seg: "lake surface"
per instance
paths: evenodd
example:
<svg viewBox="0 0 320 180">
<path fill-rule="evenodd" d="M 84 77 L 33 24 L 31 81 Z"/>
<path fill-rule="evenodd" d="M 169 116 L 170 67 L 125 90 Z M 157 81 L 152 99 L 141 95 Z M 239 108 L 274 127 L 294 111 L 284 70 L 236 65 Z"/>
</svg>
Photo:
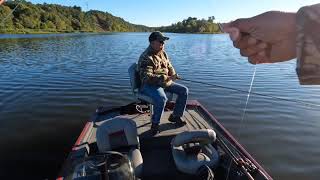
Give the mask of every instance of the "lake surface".
<svg viewBox="0 0 320 180">
<path fill-rule="evenodd" d="M 36 179 L 55 178 L 63 162 L 86 122 L 98 106 L 103 106 L 111 107 L 128 104 L 134 100 L 131 94 L 127 69 L 131 63 L 136 62 L 139 56 L 148 45 L 148 33 L 110 33 L 104 34 L 18 35 L 0 35 L 0 175 L 0 179 L 16 179 L 24 177 L 24 179 Z M 236 91 L 214 87 L 208 84 L 225 86 L 248 91 L 254 70 L 254 65 L 248 64 L 246 58 L 240 57 L 238 49 L 233 48 L 232 43 L 226 35 L 167 34 L 170 38 L 166 45 L 166 49 L 177 72 L 185 79 L 196 81 L 205 82 L 206 84 L 179 81 L 189 87 L 190 93 L 190 99 L 197 99 L 239 140 L 248 151 L 269 173 L 275 179 L 320 179 L 320 106 L 310 106 L 300 103 L 279 100 L 251 94 L 249 100 L 246 113 L 243 120 L 241 120 L 248 94 Z M 300 86 L 295 71 L 295 60 L 287 62 L 269 65 L 257 65 L 252 92 L 265 94 L 288 99 L 305 101 L 316 104 L 320 104 L 320 86 Z"/>
</svg>

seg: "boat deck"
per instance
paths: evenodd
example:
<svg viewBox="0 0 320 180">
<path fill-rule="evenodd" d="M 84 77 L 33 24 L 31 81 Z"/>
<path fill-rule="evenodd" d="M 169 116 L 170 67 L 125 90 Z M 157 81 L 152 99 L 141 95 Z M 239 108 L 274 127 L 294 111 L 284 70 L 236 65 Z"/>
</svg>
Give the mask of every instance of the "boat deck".
<svg viewBox="0 0 320 180">
<path fill-rule="evenodd" d="M 150 131 L 151 125 L 151 117 L 146 105 L 134 103 L 124 106 L 110 109 L 98 108 L 97 111 L 86 125 L 72 149 L 59 175 L 68 179 L 72 179 L 72 173 L 76 165 L 82 162 L 86 156 L 95 156 L 96 153 L 99 153 L 96 141 L 96 131 L 100 124 L 109 119 L 115 117 L 120 116 L 134 120 L 136 122 L 140 143 L 140 149 L 143 160 L 142 180 L 173 179 L 194 180 L 200 178 L 197 176 L 192 176 L 178 171 L 174 162 L 171 150 L 171 140 L 178 134 L 185 131 L 201 129 L 213 129 L 216 133 L 217 137 L 217 141 L 214 145 L 217 149 L 220 156 L 219 166 L 214 171 L 216 180 L 235 179 L 252 179 L 261 180 L 272 179 L 254 159 L 250 155 L 214 117 L 197 101 L 188 101 L 187 107 L 182 118 L 186 121 L 186 125 L 179 127 L 167 120 L 170 115 L 175 103 L 168 103 L 162 116 L 160 123 L 160 133 L 153 136 Z M 239 166 L 237 158 L 244 159 L 249 166 Z M 250 171 L 250 175 L 245 168 L 257 167 Z M 136 105 L 140 105 L 142 112 L 138 112 Z"/>
<path fill-rule="evenodd" d="M 185 131 L 191 130 L 202 129 L 206 129 L 211 128 L 210 126 L 199 113 L 196 109 L 187 109 L 184 114 L 185 115 L 181 118 L 186 121 L 186 125 L 181 127 L 177 127 L 174 123 L 168 121 L 168 119 L 172 111 L 169 110 L 164 112 L 161 119 L 159 128 L 161 132 L 153 136 L 150 134 L 151 122 L 150 123 L 151 118 L 149 113 L 142 114 L 126 115 L 122 115 L 122 116 L 133 120 L 136 122 L 137 126 L 138 133 L 141 140 L 147 138 L 152 138 L 166 136 L 170 136 L 178 134 Z M 96 127 L 94 129 L 90 140 L 90 144 L 96 141 L 95 136 Z M 105 121 L 101 121 L 96 123 L 99 127 L 99 124 L 103 123 Z"/>
<path fill-rule="evenodd" d="M 188 107 L 186 110 L 182 118 L 186 121 L 186 125 L 181 127 L 177 127 L 174 123 L 167 121 L 172 111 L 168 109 L 166 109 L 162 116 L 159 128 L 161 132 L 153 136 L 150 131 L 151 125 L 151 118 L 150 113 L 127 115 L 120 115 L 133 120 L 136 122 L 140 141 L 140 148 L 144 163 L 143 168 L 143 179 L 172 179 L 170 178 L 179 179 L 195 179 L 192 176 L 181 173 L 176 169 L 174 161 L 172 156 L 171 149 L 171 141 L 174 136 L 182 132 L 190 130 L 205 129 L 212 128 L 205 119 L 198 111 L 196 107 L 192 108 Z M 96 128 L 92 130 L 90 141 L 89 143 L 91 144 L 96 142 L 95 136 Z M 96 123 L 97 126 L 105 121 L 101 121 Z"/>
</svg>

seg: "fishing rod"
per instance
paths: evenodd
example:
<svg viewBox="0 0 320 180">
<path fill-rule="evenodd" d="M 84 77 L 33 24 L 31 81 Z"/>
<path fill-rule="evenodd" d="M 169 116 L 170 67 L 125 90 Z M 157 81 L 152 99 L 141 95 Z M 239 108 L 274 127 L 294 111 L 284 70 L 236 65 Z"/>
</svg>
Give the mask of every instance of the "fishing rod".
<svg viewBox="0 0 320 180">
<path fill-rule="evenodd" d="M 254 92 L 251 92 L 251 94 L 252 94 L 264 97 L 271 98 L 283 101 L 292 102 L 298 103 L 301 104 L 308 106 L 316 107 L 320 107 L 320 104 L 317 104 L 296 99 L 289 99 L 281 97 L 279 97 L 271 95 Z M 195 83 L 202 84 L 219 88 L 224 89 L 226 89 L 240 92 L 245 93 L 249 93 L 249 91 L 243 90 L 236 88 L 229 87 L 215 84 L 208 83 L 201 81 L 192 80 L 183 78 L 179 79 L 182 81 Z"/>
<path fill-rule="evenodd" d="M 241 170 L 247 176 L 249 180 L 254 180 L 253 175 L 252 177 L 251 173 L 256 173 L 254 172 L 259 171 L 261 175 L 262 174 L 265 179 L 269 179 L 262 170 L 253 163 L 252 163 L 249 158 L 240 151 L 228 140 L 223 138 L 223 136 L 219 131 L 215 133 L 217 133 L 217 137 L 216 141 L 224 151 L 225 152 L 231 157 L 230 163 L 230 168 L 232 164 L 231 163 L 232 162 L 240 168 L 240 172 Z M 199 125 L 206 127 L 206 125 L 197 118 L 194 115 L 190 114 L 192 119 Z M 226 142 L 228 142 L 229 145 L 228 146 Z M 186 109 L 186 111 L 190 111 L 188 110 Z M 229 167 L 228 170 L 229 172 Z"/>
</svg>

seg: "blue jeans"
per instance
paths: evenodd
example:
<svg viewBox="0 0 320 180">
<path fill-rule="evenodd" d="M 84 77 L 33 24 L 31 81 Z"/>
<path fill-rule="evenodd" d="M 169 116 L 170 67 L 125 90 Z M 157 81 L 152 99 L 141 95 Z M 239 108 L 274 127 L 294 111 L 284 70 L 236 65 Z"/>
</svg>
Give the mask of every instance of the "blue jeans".
<svg viewBox="0 0 320 180">
<path fill-rule="evenodd" d="M 185 109 L 188 96 L 188 89 L 186 86 L 173 82 L 169 87 L 163 88 L 159 86 L 144 84 L 141 90 L 141 93 L 146 95 L 152 98 L 154 102 L 154 113 L 152 117 L 152 122 L 158 124 L 160 123 L 160 120 L 165 106 L 168 99 L 167 98 L 165 92 L 170 92 L 178 95 L 177 96 L 176 103 L 174 108 L 173 115 L 177 117 L 182 117 Z"/>
</svg>

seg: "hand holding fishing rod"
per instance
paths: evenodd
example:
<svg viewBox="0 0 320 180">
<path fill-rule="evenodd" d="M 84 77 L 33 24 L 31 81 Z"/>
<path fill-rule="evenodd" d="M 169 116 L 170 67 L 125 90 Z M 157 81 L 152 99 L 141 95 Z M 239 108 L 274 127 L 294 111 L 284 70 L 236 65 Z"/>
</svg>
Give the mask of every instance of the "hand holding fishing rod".
<svg viewBox="0 0 320 180">
<path fill-rule="evenodd" d="M 182 77 L 180 75 L 176 74 L 173 75 L 168 77 L 168 79 L 172 80 L 173 81 L 182 79 Z"/>
<path fill-rule="evenodd" d="M 253 64 L 264 63 L 270 63 L 284 61 L 292 59 L 296 57 L 296 28 L 295 30 L 296 22 L 296 17 L 294 13 L 288 13 L 276 11 L 271 11 L 249 18 L 238 19 L 232 22 L 228 23 L 222 25 L 223 30 L 228 33 L 233 41 L 233 45 L 240 50 L 240 54 L 243 56 L 248 57 L 249 62 Z M 240 32 L 235 32 L 238 30 Z"/>
<path fill-rule="evenodd" d="M 180 75 L 176 74 L 175 74 L 171 76 L 167 76 L 166 80 L 164 81 L 168 82 L 170 81 L 181 80 L 182 79 Z"/>
<path fill-rule="evenodd" d="M 320 20 L 320 3 L 309 6 L 302 7 L 295 13 L 288 13 L 276 11 L 271 11 L 249 18 L 238 19 L 232 22 L 224 24 L 220 26 L 222 31 L 229 33 L 235 47 L 239 49 L 242 56 L 248 57 L 249 62 L 253 64 L 266 63 L 272 63 L 290 60 L 296 58 L 297 58 L 297 65 L 296 69 L 299 79 L 301 85 L 316 85 L 320 84 Z"/>
</svg>

